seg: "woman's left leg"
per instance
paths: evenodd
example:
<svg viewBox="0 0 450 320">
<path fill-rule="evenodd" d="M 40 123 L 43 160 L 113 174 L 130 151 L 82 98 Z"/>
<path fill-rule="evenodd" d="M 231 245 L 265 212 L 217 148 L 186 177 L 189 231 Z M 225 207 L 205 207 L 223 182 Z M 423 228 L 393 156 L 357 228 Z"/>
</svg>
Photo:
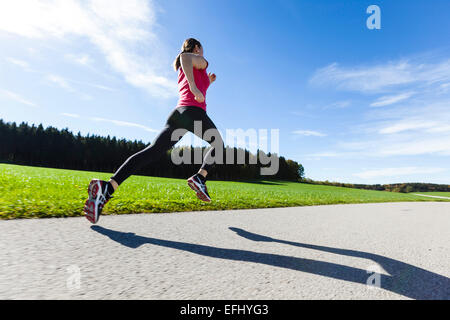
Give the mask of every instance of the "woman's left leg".
<svg viewBox="0 0 450 320">
<path fill-rule="evenodd" d="M 145 165 L 154 162 L 163 156 L 169 149 L 173 147 L 187 130 L 181 128 L 182 132 L 178 131 L 176 137 L 173 136 L 175 130 L 180 129 L 177 125 L 176 120 L 179 115 L 178 110 L 174 110 L 167 120 L 165 127 L 150 146 L 128 158 L 116 172 L 109 182 L 96 179 L 91 180 L 88 189 L 88 198 L 85 204 L 84 211 L 88 220 L 93 223 L 97 222 L 105 204 L 108 202 L 116 188 L 130 176 L 136 172 Z"/>
<path fill-rule="evenodd" d="M 162 157 L 169 150 L 178 142 L 171 139 L 173 133 L 176 128 L 167 123 L 164 128 L 156 138 L 153 143 L 141 151 L 135 154 L 128 158 L 116 172 L 111 179 L 113 181 L 119 185 L 123 183 L 127 178 L 139 170 L 145 165 L 147 165 L 156 161 Z"/>
</svg>

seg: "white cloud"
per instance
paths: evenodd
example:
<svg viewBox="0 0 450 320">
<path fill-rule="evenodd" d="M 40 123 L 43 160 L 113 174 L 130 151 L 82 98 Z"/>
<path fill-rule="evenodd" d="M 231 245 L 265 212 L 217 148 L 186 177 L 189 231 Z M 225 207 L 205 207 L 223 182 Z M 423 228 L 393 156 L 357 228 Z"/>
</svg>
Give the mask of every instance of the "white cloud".
<svg viewBox="0 0 450 320">
<path fill-rule="evenodd" d="M 368 104 L 373 107 L 392 106 L 388 108 L 370 108 L 355 120 L 353 124 L 349 124 L 349 132 L 354 136 L 347 141 L 340 141 L 334 147 L 323 152 L 319 151 L 315 154 L 323 157 L 348 158 L 363 158 L 429 155 L 436 156 L 450 156 L 450 91 L 446 89 L 450 86 L 450 59 L 444 59 L 440 61 L 427 62 L 416 59 L 406 59 L 396 62 L 390 62 L 373 66 L 342 67 L 336 64 L 332 64 L 325 68 L 318 70 L 310 80 L 315 84 L 331 84 L 338 89 L 354 91 L 365 94 L 396 91 L 396 93 L 386 94 Z"/>
<path fill-rule="evenodd" d="M 446 60 L 439 63 L 424 63 L 408 60 L 400 60 L 402 61 L 392 62 L 371 66 L 343 67 L 336 63 L 331 64 L 316 71 L 309 82 L 316 85 L 332 85 L 338 89 L 368 93 L 386 92 L 407 85 L 431 85 L 436 83 L 447 82 L 450 80 L 450 60 Z"/>
<path fill-rule="evenodd" d="M 105 122 L 124 127 L 132 127 L 142 129 L 146 131 L 154 133 L 159 132 L 159 131 L 140 124 L 129 122 L 118 120 L 101 118 L 99 117 L 92 117 L 87 119 L 98 122 Z M 75 118 L 79 118 L 82 117 L 78 114 L 68 113 L 61 113 L 60 115 L 67 117 Z"/>
<path fill-rule="evenodd" d="M 66 90 L 70 92 L 76 92 L 76 91 L 69 83 L 66 79 L 60 76 L 51 74 L 53 75 L 47 75 L 46 79 L 51 82 Z"/>
<path fill-rule="evenodd" d="M 0 94 L 1 94 L 9 99 L 20 103 L 26 105 L 34 107 L 39 107 L 36 104 L 24 98 L 18 94 L 10 91 L 0 89 Z"/>
<path fill-rule="evenodd" d="M 29 64 L 25 61 L 18 59 L 9 57 L 5 59 L 7 60 L 7 61 L 24 69 L 28 69 L 29 68 Z"/>
<path fill-rule="evenodd" d="M 340 101 L 330 104 L 325 107 L 325 109 L 332 108 L 345 108 L 351 105 L 351 101 L 347 100 L 345 101 Z"/>
<path fill-rule="evenodd" d="M 312 157 L 330 157 L 347 159 L 362 158 L 377 158 L 419 156 L 431 155 L 436 156 L 450 156 L 450 121 L 438 121 L 425 118 L 421 121 L 416 119 L 406 119 L 398 121 L 386 126 L 378 126 L 371 128 L 369 134 L 360 133 L 353 139 L 346 141 L 339 141 L 334 146 L 325 151 L 309 154 Z"/>
<path fill-rule="evenodd" d="M 82 54 L 78 55 L 72 54 L 66 54 L 65 57 L 71 61 L 73 62 L 81 65 L 84 66 L 90 65 L 93 61 L 91 57 L 87 54 Z"/>
<path fill-rule="evenodd" d="M 325 134 L 320 132 L 308 130 L 297 130 L 292 132 L 292 133 L 298 135 L 310 136 L 314 136 L 323 137 L 327 135 Z"/>
<path fill-rule="evenodd" d="M 118 126 L 130 127 L 134 127 L 142 129 L 146 131 L 156 133 L 154 132 L 159 132 L 159 131 L 140 124 L 129 122 L 118 120 L 107 119 L 103 118 L 93 117 L 94 118 L 90 118 L 90 120 L 101 122 L 106 122 L 111 123 Z"/>
<path fill-rule="evenodd" d="M 414 80 L 408 69 L 407 63 L 401 62 L 403 63 L 385 65 L 372 67 L 342 68 L 336 63 L 334 63 L 317 71 L 311 79 L 310 82 L 314 84 L 330 84 L 334 85 L 339 89 L 367 92 L 378 91 L 386 88 L 387 87 L 408 83 Z"/>
<path fill-rule="evenodd" d="M 52 74 L 46 74 L 42 72 L 31 69 L 28 62 L 18 59 L 9 57 L 5 59 L 10 63 L 18 66 L 28 72 L 31 72 L 43 75 L 46 80 L 72 93 L 78 91 L 69 83 L 75 83 L 92 87 L 111 92 L 116 90 L 107 86 L 81 81 L 66 78 L 58 75 Z M 88 95 L 80 92 L 80 97 L 86 100 L 90 100 L 93 98 Z"/>
<path fill-rule="evenodd" d="M 67 113 L 62 113 L 60 114 L 67 117 L 75 118 L 79 118 L 81 117 L 77 114 Z"/>
<path fill-rule="evenodd" d="M 368 140 L 363 140 L 338 143 L 330 153 L 343 158 L 350 158 L 361 157 L 365 158 L 401 156 L 432 155 L 450 156 L 450 134 L 444 135 L 423 137 L 419 134 L 409 134 L 407 135 L 398 135 L 388 136 L 381 138 L 375 138 Z"/>
<path fill-rule="evenodd" d="M 449 170 L 444 168 L 432 168 L 410 167 L 399 167 L 395 168 L 385 168 L 373 170 L 369 170 L 358 173 L 352 175 L 364 179 L 369 179 L 381 177 L 393 177 L 409 175 L 422 174 L 431 174 L 443 172 Z"/>
<path fill-rule="evenodd" d="M 103 85 L 93 84 L 88 83 L 84 83 L 84 84 L 100 89 L 107 91 L 113 91 L 115 90 L 111 88 Z"/>
<path fill-rule="evenodd" d="M 25 61 L 21 59 L 10 57 L 6 57 L 5 60 L 9 63 L 15 66 L 19 67 L 26 72 L 35 73 L 36 73 L 36 71 L 30 67 L 30 65 L 28 61 Z"/>
<path fill-rule="evenodd" d="M 406 119 L 408 120 L 403 120 L 395 123 L 395 124 L 385 127 L 379 130 L 380 135 L 381 134 L 388 134 L 399 133 L 404 131 L 424 129 L 427 129 L 435 127 L 438 125 L 438 122 L 432 121 L 425 121 L 422 119 L 412 120 Z"/>
<path fill-rule="evenodd" d="M 380 155 L 386 155 L 390 156 L 399 155 L 403 156 L 407 155 L 411 156 L 412 155 L 435 154 L 449 156 L 450 154 L 450 135 L 440 137 L 432 138 L 420 138 L 408 139 L 408 141 L 403 141 L 395 143 L 390 144 L 385 146 L 380 146 L 379 151 Z"/>
<path fill-rule="evenodd" d="M 116 90 L 107 86 L 81 81 L 79 81 L 71 79 L 66 79 L 66 81 L 67 81 L 80 84 L 92 87 L 106 91 L 110 91 L 111 92 Z"/>
<path fill-rule="evenodd" d="M 325 157 L 326 158 L 332 158 L 340 156 L 340 154 L 335 152 L 323 152 L 319 153 L 307 154 L 306 157 L 317 158 Z"/>
<path fill-rule="evenodd" d="M 369 105 L 373 107 L 378 107 L 390 105 L 403 101 L 410 98 L 414 93 L 412 92 L 408 92 L 406 93 L 402 93 L 402 94 L 386 96 L 381 97 L 376 101 Z"/>
<path fill-rule="evenodd" d="M 431 133 L 446 133 L 446 132 L 450 133 L 450 124 L 446 123 L 448 124 L 441 123 L 443 124 L 439 124 L 430 128 L 428 128 L 427 127 L 426 132 Z"/>
<path fill-rule="evenodd" d="M 84 93 L 73 87 L 70 83 L 76 83 L 93 87 L 103 90 L 110 91 L 114 91 L 114 89 L 105 86 L 79 81 L 68 79 L 60 76 L 58 75 L 53 74 L 45 76 L 46 80 L 52 83 L 53 83 L 69 92 L 74 93 L 76 93 L 81 99 L 86 100 L 92 100 L 93 98 L 89 95 Z"/>
<path fill-rule="evenodd" d="M 98 48 L 112 68 L 123 76 L 127 82 L 135 86 L 146 89 L 150 94 L 159 97 L 177 97 L 177 82 L 168 78 L 168 68 L 170 61 L 162 41 L 154 32 L 156 26 L 155 12 L 152 1 L 140 0 L 92 0 L 86 1 L 64 0 L 15 0 L 15 1 L 0 1 L 0 30 L 25 37 L 43 40 L 54 38 L 64 41 L 70 41 L 77 37 L 87 38 Z"/>
</svg>

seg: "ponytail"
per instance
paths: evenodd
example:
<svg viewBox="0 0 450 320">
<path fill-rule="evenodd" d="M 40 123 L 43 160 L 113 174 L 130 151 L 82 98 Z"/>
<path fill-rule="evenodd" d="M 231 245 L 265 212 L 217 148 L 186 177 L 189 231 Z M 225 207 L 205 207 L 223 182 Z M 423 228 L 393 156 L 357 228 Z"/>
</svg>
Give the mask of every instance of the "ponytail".
<svg viewBox="0 0 450 320">
<path fill-rule="evenodd" d="M 173 63 L 174 70 L 177 71 L 178 71 L 181 66 L 181 54 L 184 53 L 188 52 L 191 53 L 194 51 L 196 45 L 197 46 L 201 48 L 201 43 L 197 40 L 193 38 L 188 38 L 190 39 L 185 40 L 181 49 L 182 50 L 181 53 L 178 54 Z"/>
<path fill-rule="evenodd" d="M 179 71 L 178 70 L 181 66 L 181 54 L 186 52 L 182 51 L 184 52 L 179 53 L 175 60 L 173 64 L 175 71 Z"/>
</svg>

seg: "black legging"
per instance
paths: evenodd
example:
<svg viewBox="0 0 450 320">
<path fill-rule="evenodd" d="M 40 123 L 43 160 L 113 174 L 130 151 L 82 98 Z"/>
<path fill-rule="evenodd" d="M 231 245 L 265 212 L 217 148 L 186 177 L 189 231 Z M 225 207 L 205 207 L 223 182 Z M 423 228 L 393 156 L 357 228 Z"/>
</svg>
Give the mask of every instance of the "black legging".
<svg viewBox="0 0 450 320">
<path fill-rule="evenodd" d="M 201 168 L 207 171 L 214 165 L 212 158 L 212 154 L 219 145 L 223 151 L 224 145 L 222 138 L 215 125 L 203 109 L 193 106 L 177 107 L 170 115 L 162 132 L 157 136 L 152 144 L 143 150 L 135 154 L 128 158 L 112 177 L 119 185 L 135 172 L 145 165 L 157 160 L 176 144 L 181 137 L 188 131 L 192 132 L 204 140 L 211 144 L 212 148 L 208 152 L 205 157 Z M 197 120 L 201 122 L 201 133 L 194 130 L 194 124 Z M 205 130 L 213 129 L 213 135 L 209 134 L 205 137 Z M 175 137 L 171 137 L 176 129 L 181 129 L 177 133 Z"/>
</svg>

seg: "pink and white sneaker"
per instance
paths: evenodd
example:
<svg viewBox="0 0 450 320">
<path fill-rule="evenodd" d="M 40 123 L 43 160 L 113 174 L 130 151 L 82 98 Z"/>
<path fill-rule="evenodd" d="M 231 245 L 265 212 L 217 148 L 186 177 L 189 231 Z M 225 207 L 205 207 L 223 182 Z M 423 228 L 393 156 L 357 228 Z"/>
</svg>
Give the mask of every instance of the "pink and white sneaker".
<svg viewBox="0 0 450 320">
<path fill-rule="evenodd" d="M 199 174 L 196 174 L 188 179 L 187 181 L 190 188 L 195 191 L 198 198 L 203 201 L 207 202 L 211 202 L 211 199 L 208 193 L 206 185 L 198 175 Z"/>
<path fill-rule="evenodd" d="M 96 179 L 92 179 L 90 183 L 88 189 L 88 194 L 89 196 L 85 203 L 84 210 L 83 210 L 87 219 L 94 224 L 98 222 L 101 213 L 104 206 L 109 200 L 113 191 L 111 186 L 108 182 Z"/>
</svg>

